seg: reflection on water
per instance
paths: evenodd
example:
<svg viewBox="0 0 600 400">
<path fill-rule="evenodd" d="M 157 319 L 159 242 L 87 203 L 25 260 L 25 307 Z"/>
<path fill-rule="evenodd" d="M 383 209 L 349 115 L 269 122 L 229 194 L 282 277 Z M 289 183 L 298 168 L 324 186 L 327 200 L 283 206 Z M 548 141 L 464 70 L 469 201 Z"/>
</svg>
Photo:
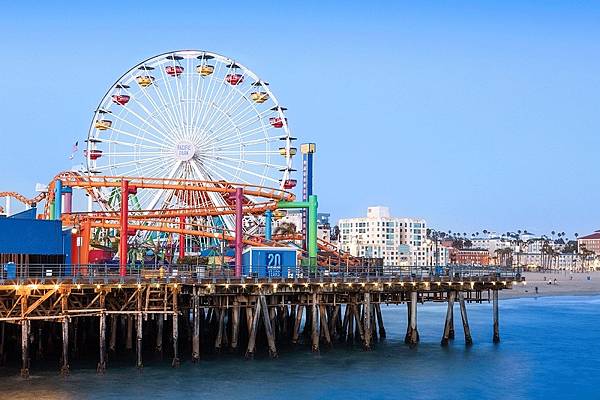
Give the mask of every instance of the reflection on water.
<svg viewBox="0 0 600 400">
<path fill-rule="evenodd" d="M 410 349 L 402 343 L 406 325 L 406 307 L 383 307 L 388 339 L 383 343 L 378 343 L 372 353 L 340 345 L 316 355 L 305 349 L 294 352 L 283 350 L 278 359 L 259 358 L 248 362 L 235 355 L 225 355 L 203 360 L 197 365 L 185 361 L 179 369 L 172 369 L 167 361 L 147 363 L 141 373 L 133 367 L 109 365 L 106 375 L 97 375 L 94 369 L 73 369 L 71 375 L 65 379 L 59 377 L 57 371 L 37 372 L 33 364 L 31 380 L 25 382 L 16 376 L 0 377 L 3 399 L 102 399 L 125 398 L 221 399 L 238 398 L 250 399 L 309 398 L 329 399 L 412 398 L 541 398 L 596 398 L 595 382 L 600 376 L 599 369 L 600 311 L 597 307 L 600 297 L 547 297 L 549 298 L 505 300 L 501 302 L 501 344 L 492 345 L 492 317 L 490 305 L 470 305 L 469 316 L 475 346 L 464 348 L 460 323 L 456 321 L 456 340 L 447 348 L 440 347 L 445 305 L 420 305 L 418 314 L 421 342 L 416 349 Z"/>
</svg>

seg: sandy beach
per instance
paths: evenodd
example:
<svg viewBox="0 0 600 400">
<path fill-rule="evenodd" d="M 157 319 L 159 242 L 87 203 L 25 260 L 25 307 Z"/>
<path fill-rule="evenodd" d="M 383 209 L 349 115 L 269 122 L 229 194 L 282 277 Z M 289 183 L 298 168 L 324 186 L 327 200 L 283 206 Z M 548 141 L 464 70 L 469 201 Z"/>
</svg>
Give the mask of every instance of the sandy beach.
<svg viewBox="0 0 600 400">
<path fill-rule="evenodd" d="M 512 290 L 504 290 L 500 292 L 500 298 L 506 298 L 546 296 L 596 294 L 600 294 L 600 272 L 573 273 L 563 271 L 554 273 L 525 272 L 526 285 L 519 284 L 514 286 Z M 535 289 L 537 287 L 537 294 Z"/>
</svg>

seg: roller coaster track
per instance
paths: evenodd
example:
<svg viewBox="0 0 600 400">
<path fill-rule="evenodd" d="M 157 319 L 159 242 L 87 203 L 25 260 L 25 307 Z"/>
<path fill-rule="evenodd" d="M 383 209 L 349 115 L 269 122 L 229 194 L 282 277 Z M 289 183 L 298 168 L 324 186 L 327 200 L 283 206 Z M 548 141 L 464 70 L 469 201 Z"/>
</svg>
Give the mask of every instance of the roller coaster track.
<svg viewBox="0 0 600 400">
<path fill-rule="evenodd" d="M 258 202 L 247 202 L 242 206 L 243 215 L 260 215 L 269 210 L 276 210 L 278 201 L 292 201 L 296 198 L 293 193 L 282 190 L 254 185 L 241 184 L 217 181 L 207 181 L 175 179 L 99 176 L 85 176 L 75 172 L 66 171 L 59 174 L 49 183 L 47 192 L 43 192 L 32 198 L 28 198 L 16 192 L 0 192 L 0 196 L 8 196 L 28 206 L 34 206 L 45 199 L 44 215 L 49 218 L 49 204 L 54 200 L 56 180 L 60 180 L 63 186 L 86 191 L 97 202 L 104 206 L 104 211 L 64 213 L 61 218 L 64 225 L 78 226 L 89 222 L 89 227 L 120 230 L 120 210 L 112 210 L 100 195 L 99 188 L 120 188 L 123 180 L 129 181 L 129 185 L 141 189 L 157 189 L 187 192 L 213 192 L 234 195 L 237 188 L 241 188 L 244 195 L 263 200 Z M 204 226 L 187 220 L 183 225 L 179 218 L 231 215 L 235 213 L 235 204 L 215 206 L 144 210 L 130 210 L 128 230 L 167 233 L 232 241 L 236 237 L 227 229 Z M 329 242 L 319 239 L 318 246 L 320 253 L 317 261 L 322 265 L 358 265 L 358 259 L 340 250 Z M 248 235 L 244 235 L 244 245 L 261 246 L 288 247 L 290 241 L 302 240 L 302 234 L 274 236 L 272 241 L 266 241 L 263 237 Z M 298 249 L 301 254 L 303 249 Z"/>
</svg>

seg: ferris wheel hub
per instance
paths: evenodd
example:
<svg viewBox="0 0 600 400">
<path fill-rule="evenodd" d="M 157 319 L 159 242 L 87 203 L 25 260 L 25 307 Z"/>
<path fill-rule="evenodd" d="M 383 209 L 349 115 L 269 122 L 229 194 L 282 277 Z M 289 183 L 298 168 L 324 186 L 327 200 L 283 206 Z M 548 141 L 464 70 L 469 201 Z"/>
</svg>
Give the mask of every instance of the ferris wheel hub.
<svg viewBox="0 0 600 400">
<path fill-rule="evenodd" d="M 191 160 L 194 156 L 196 151 L 196 147 L 191 141 L 187 140 L 183 140 L 176 143 L 174 154 L 176 159 L 180 161 L 187 161 Z"/>
</svg>

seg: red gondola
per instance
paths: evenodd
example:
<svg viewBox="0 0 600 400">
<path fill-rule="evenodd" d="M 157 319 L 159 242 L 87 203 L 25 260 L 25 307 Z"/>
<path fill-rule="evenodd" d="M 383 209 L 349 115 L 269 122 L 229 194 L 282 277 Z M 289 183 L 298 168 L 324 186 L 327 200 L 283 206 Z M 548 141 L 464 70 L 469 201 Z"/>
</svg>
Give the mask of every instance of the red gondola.
<svg viewBox="0 0 600 400">
<path fill-rule="evenodd" d="M 237 85 L 243 82 L 244 78 L 243 75 L 239 74 L 227 74 L 225 79 L 226 81 L 227 82 L 232 85 Z"/>
<path fill-rule="evenodd" d="M 130 99 L 130 96 L 128 95 L 113 95 L 112 98 L 113 102 L 120 105 L 124 105 L 128 103 Z"/>
<path fill-rule="evenodd" d="M 293 189 L 295 186 L 296 188 L 297 180 L 293 179 L 292 179 L 287 179 L 289 180 L 285 180 L 283 185 L 284 189 Z"/>
<path fill-rule="evenodd" d="M 282 118 L 280 117 L 271 117 L 273 118 L 269 118 L 269 122 L 273 127 L 278 128 L 282 128 L 284 124 L 284 122 Z M 287 118 L 285 118 L 285 121 L 287 125 Z"/>
<path fill-rule="evenodd" d="M 89 152 L 89 158 L 92 160 L 96 160 L 102 156 L 102 150 L 100 150 L 94 149 Z M 84 156 L 88 157 L 88 153 L 87 149 L 85 150 L 84 151 Z"/>
<path fill-rule="evenodd" d="M 178 76 L 182 74 L 184 70 L 184 68 L 178 65 L 174 66 L 166 66 L 165 70 L 168 75 L 173 76 Z"/>
</svg>

